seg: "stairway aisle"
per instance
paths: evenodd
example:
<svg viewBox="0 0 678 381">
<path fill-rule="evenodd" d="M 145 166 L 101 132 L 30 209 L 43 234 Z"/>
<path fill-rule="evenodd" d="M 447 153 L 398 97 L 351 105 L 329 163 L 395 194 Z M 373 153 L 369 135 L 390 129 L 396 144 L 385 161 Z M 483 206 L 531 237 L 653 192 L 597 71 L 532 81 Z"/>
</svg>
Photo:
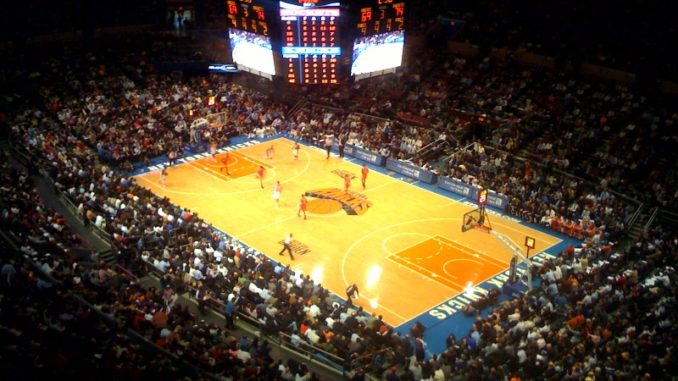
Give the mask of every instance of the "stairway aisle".
<svg viewBox="0 0 678 381">
<path fill-rule="evenodd" d="M 51 179 L 47 178 L 37 166 L 32 165 L 30 157 L 17 150 L 12 147 L 11 143 L 3 140 L 0 144 L 0 150 L 6 152 L 13 165 L 20 167 L 29 173 L 45 206 L 53 210 L 65 218 L 67 224 L 72 231 L 80 236 L 86 249 L 90 251 L 101 259 L 106 263 L 110 265 L 115 263 L 116 257 L 108 241 L 101 238 L 93 232 L 94 227 L 86 227 L 82 222 L 81 217 L 77 215 L 77 211 L 73 207 L 54 187 Z"/>
</svg>

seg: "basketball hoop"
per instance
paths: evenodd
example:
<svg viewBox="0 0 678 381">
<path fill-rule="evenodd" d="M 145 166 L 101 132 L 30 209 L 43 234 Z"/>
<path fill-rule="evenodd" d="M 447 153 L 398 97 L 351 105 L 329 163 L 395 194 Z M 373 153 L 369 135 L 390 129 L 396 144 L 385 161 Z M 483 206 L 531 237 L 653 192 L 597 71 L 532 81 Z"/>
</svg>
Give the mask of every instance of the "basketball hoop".
<svg viewBox="0 0 678 381">
<path fill-rule="evenodd" d="M 462 221 L 462 233 L 472 229 L 476 229 L 488 233 L 492 230 L 492 228 L 489 217 L 485 212 L 485 207 L 480 207 L 464 214 Z"/>
</svg>

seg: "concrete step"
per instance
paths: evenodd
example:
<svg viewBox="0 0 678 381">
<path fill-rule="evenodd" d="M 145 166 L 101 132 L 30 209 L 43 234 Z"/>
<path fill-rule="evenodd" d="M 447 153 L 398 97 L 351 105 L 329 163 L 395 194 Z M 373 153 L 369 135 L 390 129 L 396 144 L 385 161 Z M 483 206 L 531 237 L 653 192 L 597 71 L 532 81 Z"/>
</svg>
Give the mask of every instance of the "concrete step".
<svg viewBox="0 0 678 381">
<path fill-rule="evenodd" d="M 98 252 L 98 255 L 100 259 L 110 266 L 116 264 L 117 262 L 116 254 L 110 249 L 107 249 L 102 251 Z"/>
<path fill-rule="evenodd" d="M 517 156 L 525 158 L 530 157 L 530 151 L 526 148 L 521 148 L 517 153 L 516 157 Z"/>
<path fill-rule="evenodd" d="M 644 226 L 646 222 L 646 219 L 639 219 L 635 224 L 630 227 L 629 231 L 633 232 L 636 231 L 641 232 L 644 230 Z"/>
<path fill-rule="evenodd" d="M 645 225 L 650 217 L 647 213 L 641 213 L 638 217 L 635 222 L 628 230 L 625 238 L 628 243 L 632 242 L 639 238 L 645 230 Z"/>
</svg>

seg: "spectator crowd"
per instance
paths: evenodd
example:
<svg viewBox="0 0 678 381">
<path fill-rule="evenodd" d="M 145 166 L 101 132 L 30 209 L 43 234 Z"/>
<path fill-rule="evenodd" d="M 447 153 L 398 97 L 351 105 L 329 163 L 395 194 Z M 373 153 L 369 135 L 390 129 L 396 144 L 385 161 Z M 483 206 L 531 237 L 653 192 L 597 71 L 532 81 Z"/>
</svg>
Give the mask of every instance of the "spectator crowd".
<svg viewBox="0 0 678 381">
<path fill-rule="evenodd" d="M 67 367 L 84 356 L 81 366 L 131 377 L 185 372 L 188 377 L 205 377 L 192 366 L 233 379 L 311 379 L 315 376 L 303 366 L 293 369 L 271 358 L 267 337 L 283 334 L 292 346 L 317 348 L 319 353 L 351 364 L 352 360 L 370 359 L 359 366 L 388 380 L 505 379 L 507 374 L 522 379 L 667 379 L 673 362 L 676 242 L 673 230 L 663 226 L 651 228 L 627 248 L 620 245 L 635 206 L 621 193 L 669 208 L 676 208 L 675 170 L 668 155 L 676 136 L 671 127 L 675 116 L 668 107 L 623 87 L 569 78 L 563 74 L 522 68 L 488 59 L 427 55 L 393 79 L 375 78 L 316 96 L 329 105 L 310 104 L 289 115 L 286 106 L 222 77 L 193 77 L 159 73 L 145 64 L 131 70 L 128 63 L 143 59 L 143 51 L 73 50 L 43 63 L 38 75 L 22 77 L 39 96 L 16 104 L 10 121 L 14 144 L 52 179 L 56 190 L 74 205 L 84 223 L 105 232 L 115 248 L 121 268 L 74 256 L 72 249 L 84 245 L 59 216 L 45 208 L 31 183 L 32 174 L 9 160 L 3 166 L 1 221 L 22 254 L 2 265 L 4 349 L 36 366 Z M 434 356 L 426 352 L 425 328 L 417 324 L 408 335 L 401 335 L 379 317 L 342 302 L 309 277 L 275 262 L 233 238 L 216 233 L 206 221 L 139 186 L 127 172 L 158 156 L 180 156 L 185 149 L 204 150 L 208 142 L 223 145 L 234 135 L 259 135 L 277 131 L 319 146 L 330 136 L 341 145 L 350 143 L 392 158 L 407 160 L 449 176 L 485 185 L 510 197 L 508 213 L 582 239 L 585 244 L 532 271 L 541 279 L 540 289 L 499 305 L 484 318 L 479 314 L 469 335 L 461 338 L 448 337 L 448 350 Z M 256 323 L 265 335 L 260 340 L 231 336 L 232 326 L 219 327 L 200 319 L 206 307 L 218 308 L 230 323 L 236 313 Z M 38 328 L 54 338 L 73 337 L 72 345 L 54 354 L 36 344 Z M 449 149 L 426 161 L 416 155 L 422 147 L 439 140 L 447 141 Z M 128 331 L 136 333 L 184 363 L 176 363 L 133 342 Z M 161 288 L 144 288 L 137 280 L 151 270 L 161 275 Z M 192 129 L 194 120 L 221 115 L 217 128 Z M 177 300 L 185 291 L 194 296 L 200 308 L 197 315 Z M 666 175 L 661 183 L 652 167 Z M 350 376 L 360 380 L 361 370 Z"/>
</svg>

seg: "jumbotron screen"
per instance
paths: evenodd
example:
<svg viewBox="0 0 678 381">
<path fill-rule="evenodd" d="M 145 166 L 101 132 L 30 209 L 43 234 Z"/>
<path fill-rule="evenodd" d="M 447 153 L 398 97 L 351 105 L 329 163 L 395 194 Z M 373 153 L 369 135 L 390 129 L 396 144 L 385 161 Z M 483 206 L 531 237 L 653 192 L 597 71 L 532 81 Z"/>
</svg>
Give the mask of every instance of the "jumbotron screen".
<svg viewBox="0 0 678 381">
<path fill-rule="evenodd" d="M 338 23 L 341 14 L 340 3 L 334 0 L 319 0 L 315 1 L 297 0 L 296 2 L 280 1 L 280 15 L 282 34 L 282 57 L 288 83 L 311 84 L 335 84 L 339 83 L 337 75 L 337 62 L 341 54 Z"/>
<path fill-rule="evenodd" d="M 399 30 L 391 32 L 361 37 L 354 40 L 351 75 L 367 77 L 371 74 L 377 75 L 387 70 L 396 68 L 401 66 L 404 47 L 404 30 Z"/>
<path fill-rule="evenodd" d="M 228 31 L 232 57 L 233 61 L 238 64 L 238 69 L 261 75 L 270 79 L 275 73 L 274 59 L 272 50 L 271 41 L 269 37 L 237 29 L 231 28 Z"/>
</svg>

